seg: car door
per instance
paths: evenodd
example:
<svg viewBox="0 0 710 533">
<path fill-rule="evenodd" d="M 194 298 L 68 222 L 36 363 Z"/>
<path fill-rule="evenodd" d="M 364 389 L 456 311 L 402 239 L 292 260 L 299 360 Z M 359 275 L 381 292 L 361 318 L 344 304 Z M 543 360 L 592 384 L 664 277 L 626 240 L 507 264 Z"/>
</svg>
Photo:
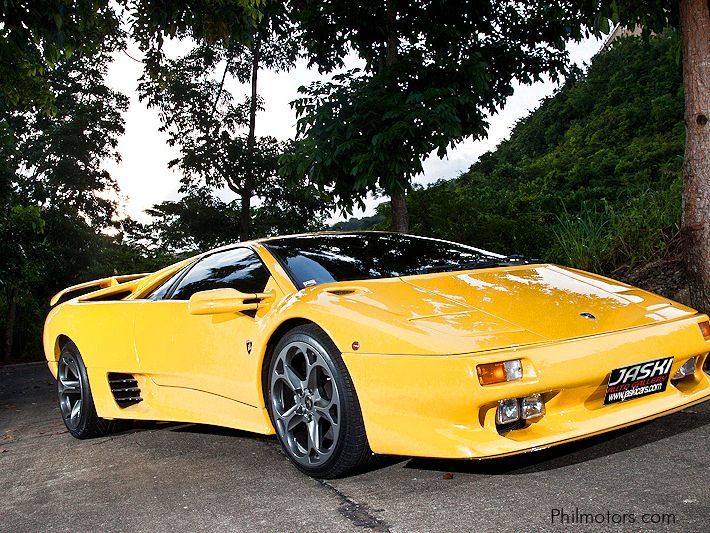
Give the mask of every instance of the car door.
<svg viewBox="0 0 710 533">
<path fill-rule="evenodd" d="M 246 372 L 250 355 L 247 343 L 253 341 L 258 319 L 253 312 L 244 312 L 207 315 L 193 315 L 188 312 L 188 301 L 195 292 L 219 288 L 233 288 L 246 293 L 254 293 L 277 289 L 267 269 L 253 250 L 245 247 L 238 247 L 209 254 L 193 263 L 156 291 L 140 309 L 135 324 L 136 349 L 142 374 L 149 375 L 157 385 L 187 388 L 205 392 L 248 403 L 254 389 L 252 372 Z"/>
</svg>

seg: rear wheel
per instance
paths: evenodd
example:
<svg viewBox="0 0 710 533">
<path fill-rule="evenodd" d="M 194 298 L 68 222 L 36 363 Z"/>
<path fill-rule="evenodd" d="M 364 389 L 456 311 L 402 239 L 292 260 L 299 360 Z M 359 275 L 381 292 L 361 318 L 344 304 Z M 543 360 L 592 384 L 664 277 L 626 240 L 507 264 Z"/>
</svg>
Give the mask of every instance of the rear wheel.
<svg viewBox="0 0 710 533">
<path fill-rule="evenodd" d="M 269 397 L 268 401 L 269 411 L 279 440 L 284 450 L 295 466 L 308 475 L 320 478 L 333 478 L 349 473 L 363 466 L 372 455 L 367 441 L 361 412 L 353 384 L 339 351 L 325 333 L 315 325 L 305 325 L 293 329 L 283 337 L 276 347 L 270 364 L 268 385 Z"/>
<path fill-rule="evenodd" d="M 97 416 L 85 366 L 78 350 L 74 344 L 68 343 L 62 348 L 58 364 L 57 385 L 59 405 L 63 420 L 70 433 L 75 437 L 81 439 L 105 435 L 111 431 L 112 422 L 101 418 Z"/>
</svg>

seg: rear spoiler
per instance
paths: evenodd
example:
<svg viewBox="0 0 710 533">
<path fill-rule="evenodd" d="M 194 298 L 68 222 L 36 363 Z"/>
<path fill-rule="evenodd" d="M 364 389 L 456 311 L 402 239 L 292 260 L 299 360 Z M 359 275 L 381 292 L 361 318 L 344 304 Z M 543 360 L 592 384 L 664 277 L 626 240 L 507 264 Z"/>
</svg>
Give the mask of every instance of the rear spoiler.
<svg viewBox="0 0 710 533">
<path fill-rule="evenodd" d="M 62 298 L 68 294 L 75 292 L 93 288 L 95 287 L 98 290 L 116 286 L 127 282 L 137 280 L 147 276 L 150 274 L 144 273 L 142 274 L 134 274 L 114 276 L 91 281 L 75 285 L 62 290 L 53 296 L 50 301 L 50 306 L 56 305 Z"/>
</svg>

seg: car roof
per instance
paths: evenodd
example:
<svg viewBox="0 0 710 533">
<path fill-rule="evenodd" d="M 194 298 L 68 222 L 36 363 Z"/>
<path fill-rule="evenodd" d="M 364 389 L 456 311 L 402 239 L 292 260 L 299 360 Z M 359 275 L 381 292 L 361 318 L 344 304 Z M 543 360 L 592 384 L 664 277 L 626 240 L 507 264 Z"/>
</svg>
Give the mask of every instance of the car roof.
<svg viewBox="0 0 710 533">
<path fill-rule="evenodd" d="M 309 232 L 265 237 L 244 241 L 238 241 L 197 253 L 190 258 L 193 259 L 240 247 L 251 247 L 255 245 L 267 244 L 271 241 L 290 239 L 294 239 L 317 236 L 357 235 L 368 234 L 395 234 L 428 239 L 428 237 L 422 237 L 390 231 L 370 230 L 351 230 L 349 231 L 329 231 Z"/>
<path fill-rule="evenodd" d="M 374 230 L 346 230 L 344 231 L 324 231 L 284 235 L 267 237 L 254 240 L 253 242 L 266 242 L 274 240 L 319 236 L 326 236 L 351 235 L 355 236 L 365 234 L 395 234 L 415 237 L 417 236 L 390 231 Z"/>
<path fill-rule="evenodd" d="M 251 247 L 254 245 L 266 245 L 267 248 L 269 242 L 287 240 L 291 239 L 296 240 L 303 238 L 318 236 L 347 236 L 370 235 L 398 235 L 417 239 L 438 241 L 456 245 L 462 244 L 450 240 L 391 231 L 375 230 L 349 230 L 347 231 L 325 231 L 301 233 L 267 237 L 233 243 L 207 251 L 197 255 L 196 257 L 207 255 L 214 253 L 239 247 Z M 494 256 L 504 257 L 502 255 L 484 250 L 468 245 L 463 245 Z"/>
<path fill-rule="evenodd" d="M 209 253 L 229 249 L 240 246 L 250 246 L 254 244 L 265 244 L 271 241 L 289 239 L 294 239 L 317 236 L 327 236 L 350 235 L 354 236 L 366 234 L 378 234 L 389 235 L 393 234 L 402 235 L 419 238 L 429 238 L 408 234 L 400 233 L 392 231 L 370 230 L 347 230 L 345 231 L 329 231 L 307 232 L 303 233 L 282 235 L 258 238 L 246 241 L 239 241 L 216 248 L 210 250 L 204 253 Z"/>
</svg>

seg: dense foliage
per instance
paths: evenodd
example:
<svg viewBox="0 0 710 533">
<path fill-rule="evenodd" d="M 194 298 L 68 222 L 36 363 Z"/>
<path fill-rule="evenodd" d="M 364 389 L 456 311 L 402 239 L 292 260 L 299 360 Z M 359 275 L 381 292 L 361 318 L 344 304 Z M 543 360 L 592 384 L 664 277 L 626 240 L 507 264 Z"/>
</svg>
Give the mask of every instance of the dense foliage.
<svg viewBox="0 0 710 533">
<path fill-rule="evenodd" d="M 119 37 L 119 20 L 115 10 L 104 1 L 86 0 L 15 0 L 3 2 L 0 8 L 0 98 L 17 108 L 24 109 L 35 108 L 47 113 L 56 112 L 58 107 L 53 89 L 52 72 L 55 67 L 77 55 L 91 55 L 105 50 L 107 43 L 117 44 Z M 7 125 L 0 122 L 0 128 Z"/>
<path fill-rule="evenodd" d="M 414 176 L 422 172 L 422 160 L 433 152 L 441 156 L 466 138 L 485 138 L 488 124 L 487 116 L 504 105 L 516 82 L 527 84 L 547 75 L 555 79 L 567 70 L 566 42 L 580 39 L 595 28 L 597 3 L 584 1 L 508 2 L 471 0 L 447 1 L 418 0 L 411 2 L 374 0 L 354 2 L 347 0 L 309 1 L 294 2 L 293 17 L 302 34 L 309 61 L 325 73 L 342 67 L 345 56 L 353 52 L 363 60 L 364 68 L 337 74 L 326 82 L 316 82 L 301 90 L 303 96 L 292 103 L 298 115 L 298 137 L 293 153 L 283 158 L 284 171 L 309 178 L 323 186 L 331 187 L 341 207 L 347 211 L 370 193 L 382 191 L 393 198 L 392 229 L 407 232 L 407 215 L 403 195 Z"/>
<path fill-rule="evenodd" d="M 515 126 L 510 138 L 485 155 L 459 178 L 412 191 L 408 196 L 412 232 L 470 243 L 501 252 L 518 252 L 608 273 L 621 265 L 663 256 L 680 223 L 680 188 L 684 147 L 683 94 L 678 34 L 668 33 L 647 41 L 632 37 L 617 42 L 610 52 L 596 55 L 586 75 L 568 79 L 565 85 Z"/>
</svg>

